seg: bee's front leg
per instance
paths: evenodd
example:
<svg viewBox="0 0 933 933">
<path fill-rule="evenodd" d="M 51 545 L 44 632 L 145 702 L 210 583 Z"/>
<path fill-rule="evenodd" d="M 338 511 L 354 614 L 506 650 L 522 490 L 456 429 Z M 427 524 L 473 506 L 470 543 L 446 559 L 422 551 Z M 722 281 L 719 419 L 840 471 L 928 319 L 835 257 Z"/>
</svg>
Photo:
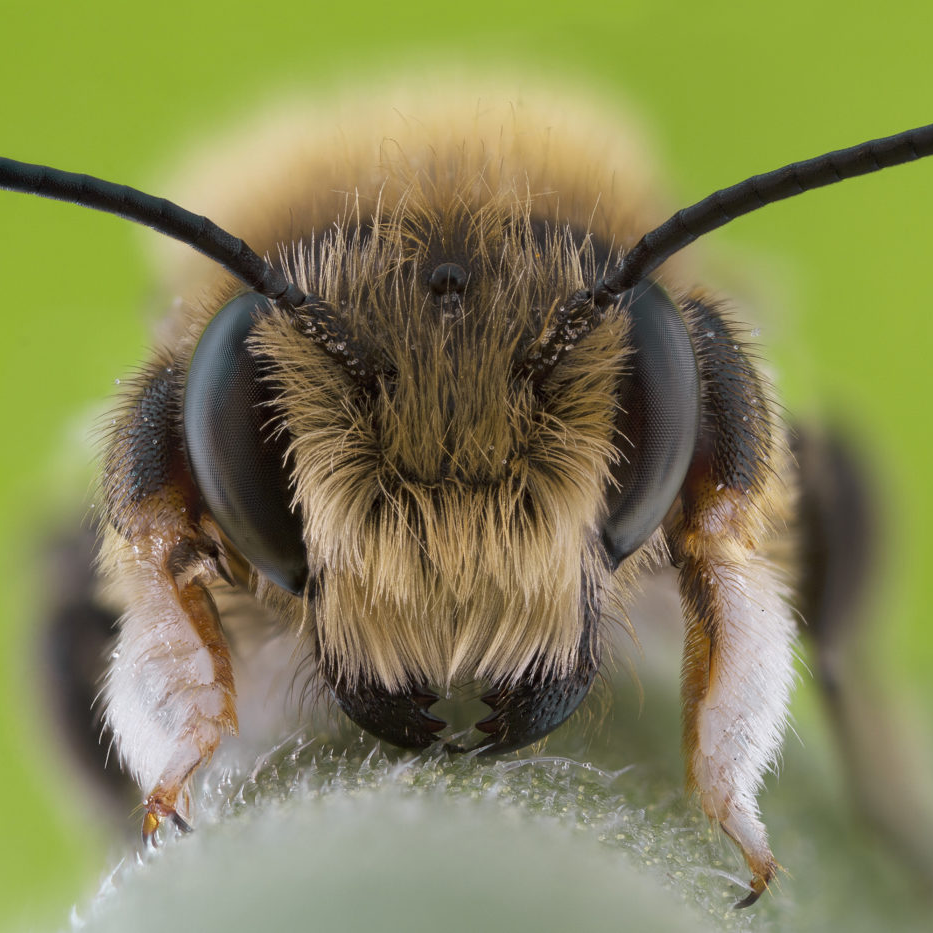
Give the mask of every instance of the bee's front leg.
<svg viewBox="0 0 933 933">
<path fill-rule="evenodd" d="M 161 365 L 137 382 L 112 434 L 105 464 L 106 521 L 101 550 L 101 566 L 126 607 L 103 690 L 106 724 L 113 733 L 122 762 L 146 793 L 143 838 L 151 842 L 161 819 L 170 818 L 181 828 L 188 828 L 178 809 L 185 810 L 187 781 L 197 767 L 208 760 L 224 735 L 237 732 L 235 696 L 230 653 L 208 585 L 219 577 L 217 546 L 199 525 L 197 494 L 188 474 L 176 417 L 179 389 L 172 366 Z"/>
<path fill-rule="evenodd" d="M 787 519 L 794 483 L 782 430 L 770 407 L 767 389 L 732 327 L 715 309 L 698 302 L 687 308 L 703 384 L 703 418 L 699 443 L 681 495 L 681 513 L 671 532 L 671 549 L 678 566 L 686 626 L 682 682 L 684 741 L 688 786 L 697 792 L 705 812 L 738 844 L 753 874 L 750 894 L 738 906 L 750 906 L 767 887 L 778 869 L 755 801 L 766 769 L 773 766 L 780 747 L 792 682 L 795 627 L 778 568 L 763 552 Z"/>
</svg>

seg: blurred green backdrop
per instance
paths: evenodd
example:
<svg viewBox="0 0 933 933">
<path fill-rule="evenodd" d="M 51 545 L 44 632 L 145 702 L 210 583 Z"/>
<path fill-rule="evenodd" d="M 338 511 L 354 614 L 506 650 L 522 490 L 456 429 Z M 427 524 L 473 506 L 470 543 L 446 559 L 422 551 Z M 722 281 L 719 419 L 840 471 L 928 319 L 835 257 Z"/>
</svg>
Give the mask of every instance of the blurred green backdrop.
<svg viewBox="0 0 933 933">
<path fill-rule="evenodd" d="M 929 4 L 889 4 L 865 17 L 853 3 L 793 0 L 756 7 L 712 0 L 689 6 L 677 0 L 624 0 L 611 4 L 476 0 L 457 8 L 425 2 L 257 5 L 165 2 L 136 10 L 113 2 L 43 9 L 41 17 L 21 4 L 5 7 L 0 45 L 0 153 L 145 187 L 194 140 L 251 112 L 276 89 L 335 88 L 425 61 L 494 73 L 499 64 L 623 95 L 652 131 L 676 200 L 686 203 L 749 174 L 933 119 Z M 149 236 L 121 221 L 50 202 L 0 194 L 0 268 L 3 272 L 2 459 L 0 466 L 0 563 L 6 576 L 0 598 L 0 927 L 62 922 L 69 905 L 97 882 L 107 849 L 86 800 L 54 755 L 41 715 L 34 655 L 37 595 L 56 586 L 35 570 L 37 540 L 61 514 L 73 522 L 91 475 L 86 434 L 114 382 L 141 359 L 148 338 L 143 314 L 157 290 L 144 258 Z M 753 300 L 764 344 L 791 412 L 839 411 L 863 439 L 887 480 L 893 537 L 874 654 L 877 665 L 896 686 L 896 706 L 929 750 L 933 632 L 926 619 L 932 591 L 929 413 L 933 324 L 928 309 L 933 160 L 816 193 L 738 222 L 695 249 L 712 274 L 707 283 Z M 806 741 L 812 705 L 804 691 L 795 711 Z"/>
</svg>

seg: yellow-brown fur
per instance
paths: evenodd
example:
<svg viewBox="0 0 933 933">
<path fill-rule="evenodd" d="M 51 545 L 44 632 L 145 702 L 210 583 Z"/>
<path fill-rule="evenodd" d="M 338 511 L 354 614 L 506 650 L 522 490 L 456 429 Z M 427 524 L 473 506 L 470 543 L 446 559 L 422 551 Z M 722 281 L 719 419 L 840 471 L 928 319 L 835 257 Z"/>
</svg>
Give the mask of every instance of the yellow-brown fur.
<svg viewBox="0 0 933 933">
<path fill-rule="evenodd" d="M 527 382 L 516 386 L 511 368 L 519 347 L 539 333 L 552 304 L 583 285 L 582 262 L 558 234 L 541 256 L 527 246 L 528 207 L 520 202 L 469 205 L 463 193 L 446 205 L 429 196 L 433 216 L 423 228 L 413 189 L 364 249 L 337 239 L 309 289 L 333 304 L 352 308 L 350 320 L 382 350 L 396 376 L 375 401 L 356 393 L 341 370 L 298 333 L 283 315 L 272 315 L 257 329 L 256 346 L 273 361 L 272 380 L 292 441 L 293 468 L 312 573 L 323 573 L 324 591 L 315 622 L 323 653 L 344 678 L 375 677 L 394 690 L 409 680 L 445 684 L 476 676 L 496 682 L 516 680 L 531 669 L 565 671 L 574 659 L 581 632 L 581 555 L 586 555 L 611 460 L 615 386 L 625 353 L 621 319 L 600 329 L 553 376 L 540 400 Z M 471 286 L 460 312 L 446 316 L 423 295 L 420 279 L 432 238 L 454 224 L 468 225 L 472 238 Z"/>
</svg>

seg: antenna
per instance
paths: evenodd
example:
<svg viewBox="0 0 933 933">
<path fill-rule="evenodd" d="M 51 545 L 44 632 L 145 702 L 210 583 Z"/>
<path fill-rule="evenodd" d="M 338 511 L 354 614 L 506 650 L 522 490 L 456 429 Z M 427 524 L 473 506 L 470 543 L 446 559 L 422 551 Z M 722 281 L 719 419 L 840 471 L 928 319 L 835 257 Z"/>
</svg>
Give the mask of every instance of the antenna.
<svg viewBox="0 0 933 933">
<path fill-rule="evenodd" d="M 718 228 L 743 215 L 775 202 L 830 184 L 922 158 L 933 154 L 933 123 L 891 136 L 869 141 L 751 177 L 733 186 L 717 191 L 700 201 L 679 211 L 658 227 L 646 234 L 623 258 L 617 269 L 595 285 L 594 294 L 597 305 L 605 304 L 638 283 L 666 260 L 701 236 Z"/>
<path fill-rule="evenodd" d="M 297 308 L 313 300 L 277 270 L 252 250 L 244 241 L 233 236 L 203 216 L 194 214 L 165 199 L 157 198 L 133 188 L 112 183 L 91 176 L 63 171 L 0 157 L 0 188 L 61 200 L 113 214 L 150 227 L 190 246 L 214 260 L 259 294 L 288 307 Z"/>
</svg>

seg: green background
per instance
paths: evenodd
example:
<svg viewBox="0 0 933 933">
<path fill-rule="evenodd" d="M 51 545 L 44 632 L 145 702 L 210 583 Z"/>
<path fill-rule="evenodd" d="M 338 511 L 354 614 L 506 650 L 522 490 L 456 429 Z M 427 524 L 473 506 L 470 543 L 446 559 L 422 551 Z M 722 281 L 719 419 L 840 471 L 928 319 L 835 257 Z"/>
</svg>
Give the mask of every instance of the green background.
<svg viewBox="0 0 933 933">
<path fill-rule="evenodd" d="M 133 11 L 122 4 L 94 4 L 28 13 L 24 4 L 4 9 L 0 41 L 0 153 L 143 186 L 198 138 L 251 112 L 278 89 L 324 91 L 424 63 L 493 74 L 502 65 L 623 95 L 652 131 L 676 200 L 687 203 L 749 174 L 933 119 L 929 4 L 868 5 L 790 1 L 764 7 L 717 2 L 522 3 L 482 0 L 447 9 L 436 3 L 275 4 L 165 3 Z M 114 382 L 143 357 L 147 337 L 143 312 L 157 291 L 145 258 L 148 236 L 115 219 L 36 199 L 0 194 L 2 300 L 0 560 L 6 580 L 0 595 L 0 926 L 62 921 L 70 903 L 94 886 L 105 862 L 106 844 L 81 789 L 56 758 L 43 723 L 33 640 L 40 595 L 56 585 L 35 572 L 37 540 L 60 516 L 72 522 L 89 481 L 87 432 Z M 882 593 L 873 655 L 929 762 L 933 631 L 927 621 L 933 517 L 928 404 L 933 381 L 933 321 L 929 312 L 933 165 L 932 160 L 799 198 L 738 222 L 694 248 L 711 273 L 707 283 L 753 301 L 765 348 L 791 412 L 835 412 L 853 427 L 885 478 L 892 531 L 888 538 L 889 573 Z M 813 706 L 805 688 L 795 708 L 798 731 L 806 738 Z"/>
</svg>

